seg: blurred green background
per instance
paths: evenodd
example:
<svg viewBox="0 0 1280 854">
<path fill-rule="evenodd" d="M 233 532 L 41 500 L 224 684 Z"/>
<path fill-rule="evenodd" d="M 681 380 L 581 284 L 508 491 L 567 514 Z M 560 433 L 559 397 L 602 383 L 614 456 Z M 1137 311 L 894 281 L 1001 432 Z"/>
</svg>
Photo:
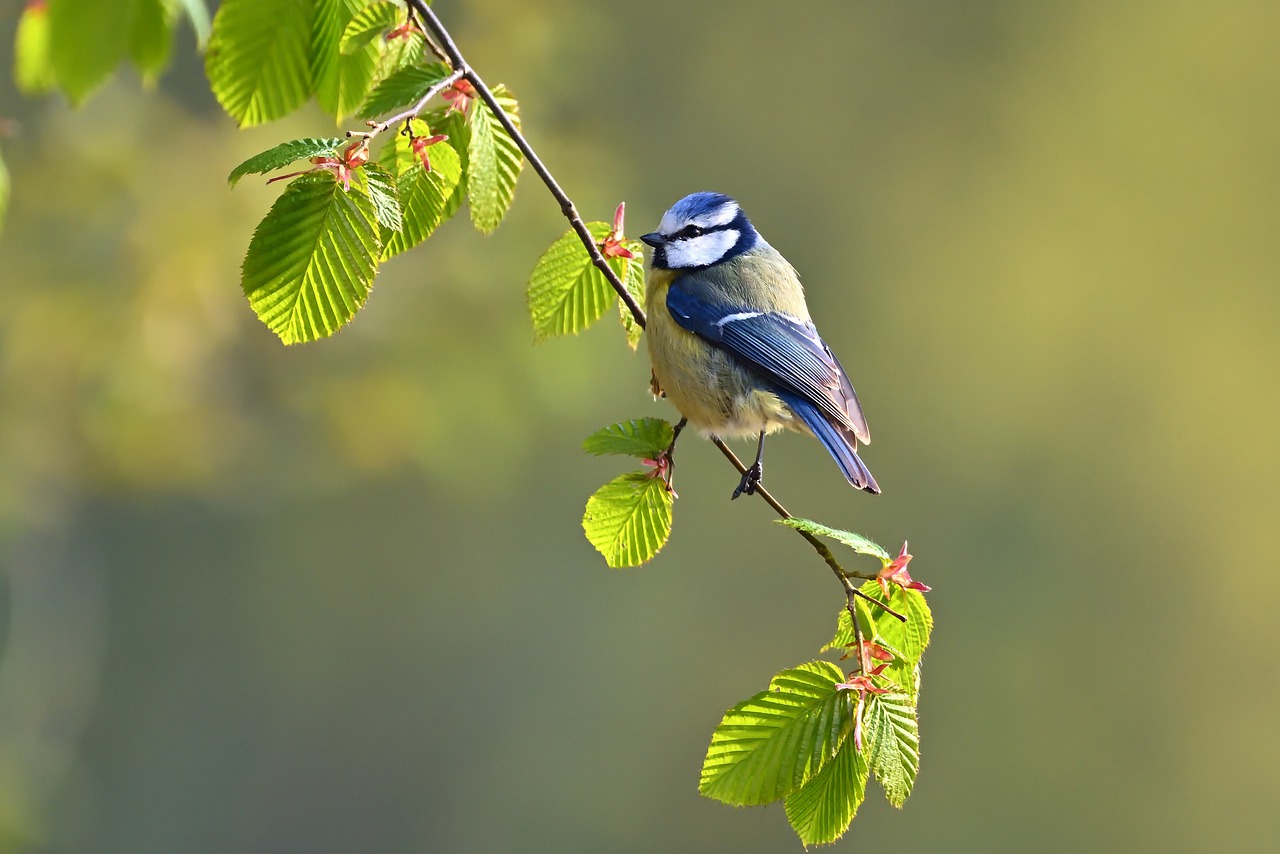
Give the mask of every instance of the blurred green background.
<svg viewBox="0 0 1280 854">
<path fill-rule="evenodd" d="M 522 289 L 538 253 L 566 227 L 544 190 L 526 173 L 509 220 L 487 240 L 458 221 L 383 272 L 365 311 L 334 340 L 286 349 L 252 316 L 238 288 L 238 262 L 278 189 L 249 180 L 230 193 L 223 178 L 238 161 L 285 138 L 325 134 L 333 125 L 313 109 L 266 128 L 238 133 L 210 97 L 187 31 L 174 69 L 149 93 L 126 73 L 76 113 L 57 99 L 26 103 L 0 82 L 0 111 L 22 129 L 2 144 L 15 192 L 0 245 L 0 540 L 4 560 L 0 674 L 0 846 L 3 850 L 92 852 L 361 851 L 798 851 L 781 809 L 731 809 L 696 796 L 699 762 L 718 716 L 780 669 L 812 658 L 831 632 L 841 598 L 824 565 L 757 502 L 726 500 L 738 478 L 705 441 L 683 443 L 674 536 L 655 562 L 635 571 L 607 571 L 578 527 L 585 497 L 626 464 L 580 454 L 580 438 L 609 421 L 671 412 L 647 396 L 648 366 L 608 323 L 577 339 L 532 346 Z M 730 192 L 803 275 L 818 325 L 851 371 L 875 434 L 865 458 L 886 491 L 879 499 L 850 491 L 816 443 L 794 435 L 771 444 L 768 484 L 792 510 L 896 545 L 908 537 L 938 621 L 922 690 L 922 776 L 903 814 L 871 795 L 841 847 L 901 851 L 1275 851 L 1280 735 L 1276 523 L 1280 271 L 1280 5 L 1260 2 L 689 3 L 493 2 L 438 4 L 472 63 L 519 94 L 530 139 L 589 218 L 603 219 L 625 198 L 630 234 L 651 229 L 670 202 L 696 189 Z M 0 1 L 0 66 L 10 66 L 17 0 Z"/>
</svg>

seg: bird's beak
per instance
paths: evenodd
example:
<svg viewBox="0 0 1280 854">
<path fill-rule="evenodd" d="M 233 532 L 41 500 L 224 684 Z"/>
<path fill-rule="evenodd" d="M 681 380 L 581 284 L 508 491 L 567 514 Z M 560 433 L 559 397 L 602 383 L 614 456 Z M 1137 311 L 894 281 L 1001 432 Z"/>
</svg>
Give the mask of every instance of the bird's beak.
<svg viewBox="0 0 1280 854">
<path fill-rule="evenodd" d="M 661 235 L 656 232 L 641 235 L 639 239 L 648 245 L 654 248 L 660 248 L 665 242 Z"/>
</svg>

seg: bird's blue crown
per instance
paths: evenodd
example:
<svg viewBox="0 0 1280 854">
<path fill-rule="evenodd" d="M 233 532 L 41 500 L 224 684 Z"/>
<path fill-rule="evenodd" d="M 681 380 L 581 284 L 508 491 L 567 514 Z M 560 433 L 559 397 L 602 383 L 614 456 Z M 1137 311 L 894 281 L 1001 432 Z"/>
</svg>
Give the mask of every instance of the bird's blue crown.
<svg viewBox="0 0 1280 854">
<path fill-rule="evenodd" d="M 698 269 L 725 262 L 754 248 L 760 239 L 758 234 L 736 201 L 721 193 L 702 191 L 687 196 L 676 203 L 664 214 L 657 232 L 641 236 L 642 240 L 654 248 L 652 263 L 657 269 Z"/>
</svg>

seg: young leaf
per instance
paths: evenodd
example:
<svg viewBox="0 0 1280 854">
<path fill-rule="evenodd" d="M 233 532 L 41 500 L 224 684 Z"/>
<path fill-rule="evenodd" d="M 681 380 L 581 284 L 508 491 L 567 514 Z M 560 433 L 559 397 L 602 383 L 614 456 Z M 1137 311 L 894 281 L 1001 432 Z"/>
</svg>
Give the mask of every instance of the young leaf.
<svg viewBox="0 0 1280 854">
<path fill-rule="evenodd" d="M 195 34 L 199 46 L 203 51 L 209 39 L 211 26 L 209 13 L 204 0 L 175 0 L 185 13 Z"/>
<path fill-rule="evenodd" d="M 865 640 L 874 641 L 894 654 L 895 660 L 889 663 L 881 675 L 898 686 L 907 695 L 914 699 L 918 690 L 920 660 L 928 643 L 933 623 L 931 614 L 924 598 L 918 591 L 893 588 L 887 604 L 907 617 L 907 623 L 903 623 L 871 603 L 859 599 L 857 606 Z M 821 651 L 847 648 L 856 642 L 847 608 L 840 608 L 835 636 Z M 874 581 L 869 581 L 861 588 L 864 593 L 881 598 L 883 593 Z"/>
<path fill-rule="evenodd" d="M 382 0 L 359 11 L 350 21 L 342 33 L 339 48 L 342 55 L 350 55 L 379 37 L 400 23 L 401 8 L 388 0 Z"/>
<path fill-rule="evenodd" d="M 128 0 L 124 3 L 108 3 L 101 0 L 58 0 L 49 4 L 49 42 L 52 62 L 58 84 L 74 106 L 78 105 L 111 74 L 125 53 L 130 37 L 130 26 L 136 0 Z"/>
<path fill-rule="evenodd" d="M 228 183 L 233 187 L 243 176 L 251 174 L 263 174 L 281 168 L 299 160 L 307 159 L 316 156 L 331 156 L 348 141 L 341 138 L 304 138 L 283 143 L 248 159 L 233 169 L 228 178 Z"/>
<path fill-rule="evenodd" d="M 422 65 L 425 57 L 425 41 L 421 33 L 413 30 L 384 41 L 382 53 L 375 76 L 375 80 L 381 82 L 397 71 L 407 67 L 417 67 Z"/>
<path fill-rule="evenodd" d="M 254 233 L 243 265 L 242 286 L 256 314 L 288 345 L 331 335 L 354 315 L 370 292 L 380 250 L 379 231 L 363 168 L 353 172 L 349 192 L 327 172 L 304 175 L 291 182 Z"/>
<path fill-rule="evenodd" d="M 469 143 L 468 160 L 469 199 L 472 222 L 480 232 L 487 234 L 495 230 L 501 222 L 510 206 L 513 198 L 517 179 L 523 164 L 522 154 L 514 141 L 503 128 L 498 118 L 481 98 L 476 97 L 470 113 L 471 134 Z M 517 102 L 502 85 L 494 86 L 493 93 L 502 111 L 508 115 L 518 131 L 520 122 Z"/>
<path fill-rule="evenodd" d="M 313 31 L 314 3 L 295 0 L 223 0 L 214 18 L 205 64 L 212 91 L 226 112 L 244 128 L 283 117 L 303 103 L 311 92 L 311 69 L 310 54 Z"/>
<path fill-rule="evenodd" d="M 57 82 L 50 51 L 50 31 L 48 6 L 44 4 L 27 4 L 19 17 L 15 39 L 14 78 L 18 91 L 25 95 L 32 96 L 50 91 Z"/>
<path fill-rule="evenodd" d="M 376 219 L 385 231 L 399 231 L 403 226 L 403 214 L 394 177 L 374 163 L 367 163 L 363 168 L 368 182 L 369 194 L 374 206 Z"/>
<path fill-rule="evenodd" d="M 398 132 L 385 146 L 379 162 L 395 179 L 404 215 L 403 226 L 388 237 L 385 244 L 383 261 L 404 252 L 425 240 L 446 217 L 448 203 L 461 177 L 461 166 L 456 152 L 444 140 L 426 147 L 425 152 L 431 163 L 431 172 L 426 171 L 420 158 L 413 150 L 410 138 Z M 410 123 L 415 136 L 421 139 L 428 138 L 433 131 L 424 121 L 417 119 Z"/>
<path fill-rule="evenodd" d="M 793 518 L 775 520 L 780 524 L 813 534 L 830 538 L 850 547 L 856 552 L 877 557 L 885 564 L 890 563 L 892 559 L 885 549 L 867 538 L 855 533 L 831 528 L 816 522 L 806 519 L 791 517 Z"/>
<path fill-rule="evenodd" d="M 831 843 L 839 839 L 848 828 L 864 798 L 869 771 L 866 759 L 857 751 L 852 738 L 846 737 L 832 760 L 825 764 L 819 772 L 801 788 L 785 798 L 785 810 L 789 822 L 805 846 Z"/>
<path fill-rule="evenodd" d="M 416 103 L 430 88 L 448 76 L 449 70 L 442 64 L 436 63 L 424 67 L 410 66 L 398 70 L 388 76 L 375 87 L 359 110 L 360 118 L 370 119 L 397 111 Z M 435 128 L 438 123 L 423 115 Z"/>
<path fill-rule="evenodd" d="M 340 122 L 359 108 L 369 93 L 378 64 L 383 41 L 370 39 L 348 52 L 338 50 L 345 31 L 364 4 L 363 0 L 315 0 L 315 19 L 312 43 L 312 80 L 318 104 Z"/>
<path fill-rule="evenodd" d="M 576 232 L 570 229 L 554 242 L 538 261 L 531 275 L 527 295 L 527 300 L 536 340 L 541 341 L 554 337 L 578 333 L 602 317 L 615 297 L 614 291 L 599 269 L 595 267 Z M 593 222 L 586 225 L 597 243 L 611 232 L 611 225 L 603 222 Z M 619 277 L 625 277 L 627 264 L 635 262 L 622 257 L 607 259 L 610 266 Z"/>
<path fill-rule="evenodd" d="M 130 59 L 143 78 L 144 85 L 152 85 L 168 64 L 172 54 L 173 41 L 172 26 L 174 19 L 173 10 L 161 0 L 134 0 L 134 15 L 128 48 Z"/>
<path fill-rule="evenodd" d="M 470 128 L 464 115 L 456 111 L 442 108 L 424 113 L 422 117 L 436 133 L 447 134 L 448 143 L 459 156 L 461 176 L 458 183 L 446 204 L 442 219 L 446 220 L 450 218 L 460 209 L 468 194 L 468 150 L 470 143 Z"/>
<path fill-rule="evenodd" d="M 644 306 L 646 284 L 643 263 L 643 255 L 639 241 L 626 241 L 626 247 L 636 255 L 635 259 L 620 259 L 627 260 L 626 273 L 622 278 L 624 284 L 639 305 Z M 637 321 L 626 304 L 619 297 L 618 302 L 620 318 L 628 345 L 633 351 L 637 349 L 644 330 Z"/>
<path fill-rule="evenodd" d="M 654 458 L 669 446 L 673 437 L 673 427 L 669 422 L 656 418 L 648 417 L 614 424 L 590 435 L 583 443 L 583 449 L 588 453 L 597 455 L 614 454 L 628 455 L 640 458 Z"/>
<path fill-rule="evenodd" d="M 613 568 L 637 566 L 647 562 L 660 550 L 669 537 L 672 520 L 672 498 L 662 480 L 641 472 L 634 472 L 618 477 L 599 489 L 588 501 L 582 523 L 587 539 L 605 558 L 607 565 Z"/>
<path fill-rule="evenodd" d="M 775 675 L 768 689 L 731 708 L 714 731 L 702 770 L 699 790 L 702 795 L 733 805 L 761 805 L 786 797 L 811 780 L 830 760 L 852 726 L 853 709 L 850 692 L 836 690 L 836 685 L 844 681 L 844 673 L 827 661 L 813 661 Z"/>
<path fill-rule="evenodd" d="M 883 789 L 889 804 L 900 809 L 911 792 L 919 767 L 919 741 L 916 711 L 909 696 L 897 693 L 879 694 L 868 692 L 863 713 L 863 722 L 868 765 Z"/>
</svg>

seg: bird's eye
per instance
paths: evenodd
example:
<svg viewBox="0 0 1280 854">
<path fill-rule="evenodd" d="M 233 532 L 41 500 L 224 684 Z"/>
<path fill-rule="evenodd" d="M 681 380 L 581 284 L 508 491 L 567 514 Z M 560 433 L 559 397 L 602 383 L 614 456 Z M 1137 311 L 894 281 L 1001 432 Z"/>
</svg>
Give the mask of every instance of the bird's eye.
<svg viewBox="0 0 1280 854">
<path fill-rule="evenodd" d="M 687 238 L 698 237 L 705 233 L 704 229 L 699 226 L 691 224 L 680 230 L 676 236 L 679 238 Z"/>
</svg>

